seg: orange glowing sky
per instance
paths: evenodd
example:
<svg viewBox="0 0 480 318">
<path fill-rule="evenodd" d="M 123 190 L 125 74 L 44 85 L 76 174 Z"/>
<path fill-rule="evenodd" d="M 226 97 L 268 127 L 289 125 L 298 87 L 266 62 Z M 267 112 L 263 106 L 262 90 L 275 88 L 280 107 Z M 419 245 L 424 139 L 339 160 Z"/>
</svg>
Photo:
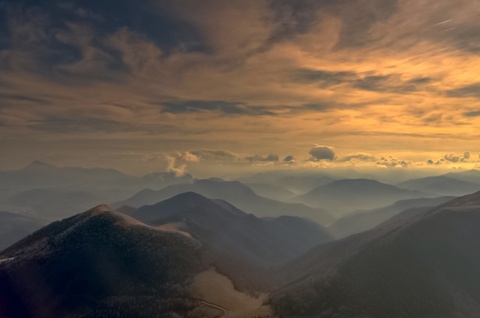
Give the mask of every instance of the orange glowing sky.
<svg viewBox="0 0 480 318">
<path fill-rule="evenodd" d="M 480 1 L 450 0 L 220 0 L 70 1 L 43 1 L 23 0 L 14 3 L 0 1 L 0 125 L 1 169 L 13 169 L 37 158 L 61 165 L 106 166 L 134 173 L 168 169 L 188 169 L 199 174 L 206 171 L 211 174 L 268 167 L 369 167 L 397 169 L 470 169 L 479 167 L 480 77 Z"/>
</svg>

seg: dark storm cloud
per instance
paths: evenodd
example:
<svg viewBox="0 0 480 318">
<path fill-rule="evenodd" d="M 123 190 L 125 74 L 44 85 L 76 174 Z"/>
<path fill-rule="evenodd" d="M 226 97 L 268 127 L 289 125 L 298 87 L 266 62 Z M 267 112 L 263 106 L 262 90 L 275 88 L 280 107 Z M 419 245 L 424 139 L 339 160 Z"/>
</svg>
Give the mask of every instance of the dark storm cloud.
<svg viewBox="0 0 480 318">
<path fill-rule="evenodd" d="M 480 83 L 476 83 L 469 85 L 455 89 L 448 91 L 447 94 L 448 97 L 459 98 L 472 98 L 470 97 L 476 98 L 480 98 Z"/>
<path fill-rule="evenodd" d="M 296 35 L 308 32 L 312 26 L 319 22 L 318 17 L 318 11 L 326 12 L 338 17 L 342 20 L 342 27 L 339 39 L 337 44 L 337 48 L 351 47 L 363 45 L 369 41 L 370 37 L 369 31 L 374 24 L 378 22 L 386 19 L 396 12 L 398 0 L 318 0 L 270 0 L 270 4 L 275 13 L 276 20 L 279 26 L 272 36 L 272 40 L 276 41 L 291 38 Z"/>
<path fill-rule="evenodd" d="M 217 111 L 224 114 L 231 115 L 275 115 L 272 111 L 268 110 L 268 107 L 258 106 L 249 106 L 242 102 L 213 101 L 195 100 L 188 101 L 184 101 L 168 102 L 163 104 L 163 111 L 165 112 L 178 114 L 185 113 L 191 113 L 205 111 Z"/>
</svg>

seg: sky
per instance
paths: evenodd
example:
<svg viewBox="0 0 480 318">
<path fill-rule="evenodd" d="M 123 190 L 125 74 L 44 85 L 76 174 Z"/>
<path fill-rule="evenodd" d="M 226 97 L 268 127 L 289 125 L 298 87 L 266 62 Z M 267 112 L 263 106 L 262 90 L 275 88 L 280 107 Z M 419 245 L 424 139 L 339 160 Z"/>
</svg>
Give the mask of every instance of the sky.
<svg viewBox="0 0 480 318">
<path fill-rule="evenodd" d="M 36 159 L 63 166 L 111 167 L 134 174 L 165 170 L 203 175 L 223 175 L 271 169 L 333 169 L 337 168 L 394 169 L 437 171 L 480 168 L 480 2 L 469 0 L 140 0 L 65 1 L 0 0 L 0 170 L 16 169 Z"/>
</svg>

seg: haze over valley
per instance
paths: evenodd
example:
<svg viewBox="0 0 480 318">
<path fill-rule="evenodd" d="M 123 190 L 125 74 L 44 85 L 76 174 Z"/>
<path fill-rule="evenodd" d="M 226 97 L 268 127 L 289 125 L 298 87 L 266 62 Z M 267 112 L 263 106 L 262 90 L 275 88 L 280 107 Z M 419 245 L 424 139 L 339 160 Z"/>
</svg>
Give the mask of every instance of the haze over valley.
<svg viewBox="0 0 480 318">
<path fill-rule="evenodd" d="M 119 0 L 0 0 L 0 318 L 480 318 L 480 21 L 480 2 L 473 0 Z"/>
</svg>

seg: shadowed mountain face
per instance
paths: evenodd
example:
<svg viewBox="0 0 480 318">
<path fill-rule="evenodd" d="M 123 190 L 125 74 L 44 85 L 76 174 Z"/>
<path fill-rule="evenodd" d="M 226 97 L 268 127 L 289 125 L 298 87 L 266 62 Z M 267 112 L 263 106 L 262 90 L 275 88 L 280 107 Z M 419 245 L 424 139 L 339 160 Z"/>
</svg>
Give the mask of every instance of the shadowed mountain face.
<svg viewBox="0 0 480 318">
<path fill-rule="evenodd" d="M 198 180 L 190 184 L 185 184 L 173 185 L 157 191 L 151 190 L 143 190 L 127 200 L 117 203 L 116 206 L 128 205 L 134 207 L 139 207 L 143 205 L 151 205 L 179 194 L 186 192 L 194 192 L 211 199 L 219 199 L 224 200 L 232 204 L 241 210 L 255 215 L 259 217 L 272 217 L 286 215 L 292 215 L 309 218 L 321 224 L 328 224 L 333 220 L 332 216 L 320 208 L 314 208 L 308 207 L 302 204 L 288 203 L 284 203 L 258 196 L 251 189 L 239 182 L 233 181 L 223 181 L 208 179 L 210 180 Z"/>
<path fill-rule="evenodd" d="M 437 195 L 423 193 L 418 191 L 414 191 L 401 189 L 391 185 L 381 183 L 377 181 L 368 179 L 347 179 L 345 180 L 339 180 L 317 188 L 306 194 L 293 199 L 294 202 L 300 202 L 313 207 L 317 207 L 321 206 L 334 215 L 338 216 L 355 209 L 369 209 L 376 208 L 388 205 L 400 200 L 417 198 L 434 197 Z"/>
<path fill-rule="evenodd" d="M 0 251 L 6 248 L 14 243 L 30 234 L 39 229 L 47 223 L 42 221 L 29 217 L 13 213 L 6 212 L 0 211 Z"/>
<path fill-rule="evenodd" d="M 288 285 L 273 294 L 272 302 L 277 311 L 284 317 L 358 317 L 359 313 L 364 317 L 475 317 L 480 309 L 480 252 L 478 248 L 480 221 L 480 192 L 473 195 L 455 199 L 426 212 L 416 213 L 404 219 L 401 215 L 371 231 L 348 238 L 313 250 L 288 265 L 284 272 L 297 277 Z"/>
<path fill-rule="evenodd" d="M 152 229 L 135 220 L 101 206 L 63 221 L 53 223 L 9 248 L 0 254 L 0 317 L 60 317 L 71 315 L 89 316 L 93 314 L 107 316 L 116 313 L 146 317 L 165 314 L 171 311 L 187 311 L 191 309 L 193 300 L 184 287 L 190 277 L 203 268 L 200 243 L 184 236 Z"/>
<path fill-rule="evenodd" d="M 190 233 L 205 244 L 222 252 L 255 264 L 266 266 L 286 261 L 321 243 L 331 241 L 330 237 L 322 227 L 310 221 L 296 217 L 282 217 L 269 220 L 258 218 L 251 214 L 247 214 L 224 201 L 218 200 L 212 200 L 192 192 L 187 192 L 151 206 L 144 206 L 131 213 L 131 216 L 147 224 L 164 228 L 175 228 Z"/>
</svg>

